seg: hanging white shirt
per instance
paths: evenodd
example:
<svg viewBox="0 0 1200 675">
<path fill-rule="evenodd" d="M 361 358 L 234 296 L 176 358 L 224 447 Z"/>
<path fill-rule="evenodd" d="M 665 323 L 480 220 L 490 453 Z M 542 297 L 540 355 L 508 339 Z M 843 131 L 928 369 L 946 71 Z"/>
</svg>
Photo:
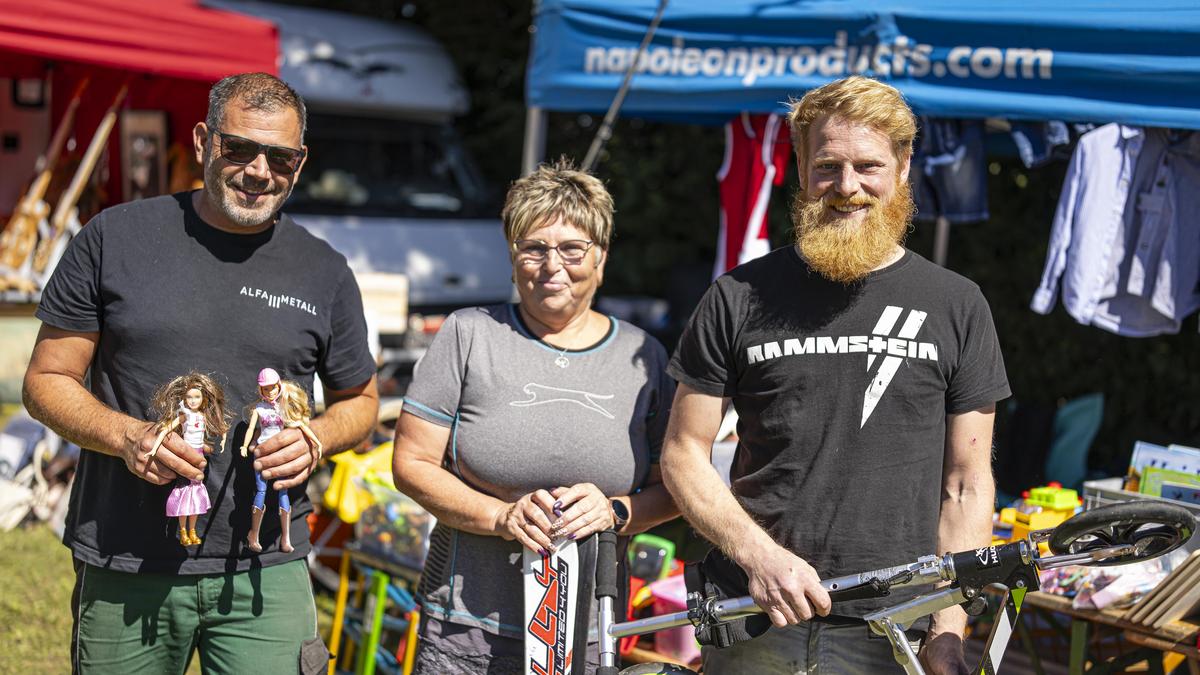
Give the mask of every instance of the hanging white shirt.
<svg viewBox="0 0 1200 675">
<path fill-rule="evenodd" d="M 1070 163 L 1052 227 L 1045 269 L 1032 303 L 1033 310 L 1046 315 L 1053 309 L 1060 284 L 1064 307 L 1077 321 L 1127 336 L 1142 337 L 1178 332 L 1183 317 L 1200 307 L 1200 214 L 1195 210 L 1200 190 L 1200 135 L 1111 124 L 1098 128 L 1081 138 Z"/>
</svg>

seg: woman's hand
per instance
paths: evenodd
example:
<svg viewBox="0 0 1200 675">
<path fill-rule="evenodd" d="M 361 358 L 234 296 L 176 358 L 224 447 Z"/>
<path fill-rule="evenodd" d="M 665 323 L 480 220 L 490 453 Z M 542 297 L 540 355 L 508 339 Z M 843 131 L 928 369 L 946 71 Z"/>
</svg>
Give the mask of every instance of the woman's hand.
<svg viewBox="0 0 1200 675">
<path fill-rule="evenodd" d="M 556 517 L 554 513 L 555 498 L 545 490 L 537 490 L 500 509 L 496 517 L 494 529 L 506 540 L 516 540 L 531 550 L 545 555 L 555 550 L 550 533 L 551 527 L 551 519 Z"/>
<path fill-rule="evenodd" d="M 550 492 L 554 499 L 551 510 L 557 516 L 549 535 L 554 538 L 563 537 L 574 540 L 580 540 L 596 532 L 613 527 L 615 523 L 609 499 L 592 483 L 582 483 L 567 487 L 556 488 Z"/>
</svg>

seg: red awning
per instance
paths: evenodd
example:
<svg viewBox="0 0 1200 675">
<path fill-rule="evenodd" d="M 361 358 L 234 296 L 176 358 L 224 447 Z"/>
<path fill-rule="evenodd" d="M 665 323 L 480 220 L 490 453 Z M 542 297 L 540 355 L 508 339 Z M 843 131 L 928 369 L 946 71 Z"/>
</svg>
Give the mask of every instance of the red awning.
<svg viewBox="0 0 1200 675">
<path fill-rule="evenodd" d="M 271 23 L 240 14 L 202 7 L 194 0 L 0 0 L 0 61 L 5 53 L 104 66 L 114 69 L 211 82 L 233 73 L 256 71 L 278 74 L 278 32 Z"/>
</svg>

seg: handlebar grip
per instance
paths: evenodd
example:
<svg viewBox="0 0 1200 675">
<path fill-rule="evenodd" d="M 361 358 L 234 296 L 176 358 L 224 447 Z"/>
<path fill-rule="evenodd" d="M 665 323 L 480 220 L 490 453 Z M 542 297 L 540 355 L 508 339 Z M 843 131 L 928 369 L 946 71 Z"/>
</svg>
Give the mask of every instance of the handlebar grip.
<svg viewBox="0 0 1200 675">
<path fill-rule="evenodd" d="M 872 579 L 861 585 L 843 590 L 838 590 L 828 591 L 831 602 L 843 602 L 866 599 L 871 599 L 887 597 L 891 593 L 888 587 L 882 580 Z"/>
<path fill-rule="evenodd" d="M 595 595 L 597 599 L 605 597 L 616 598 L 618 593 L 617 586 L 616 533 L 611 530 L 606 530 L 598 534 L 598 542 Z"/>
</svg>

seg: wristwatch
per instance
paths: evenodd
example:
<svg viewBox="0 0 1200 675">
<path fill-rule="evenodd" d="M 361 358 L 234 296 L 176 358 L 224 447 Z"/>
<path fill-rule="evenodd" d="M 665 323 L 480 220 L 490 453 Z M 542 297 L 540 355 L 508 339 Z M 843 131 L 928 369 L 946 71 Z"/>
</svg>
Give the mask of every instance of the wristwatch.
<svg viewBox="0 0 1200 675">
<path fill-rule="evenodd" d="M 610 504 L 614 518 L 614 529 L 618 531 L 622 530 L 629 520 L 629 512 L 624 503 L 616 499 L 611 499 Z"/>
</svg>

